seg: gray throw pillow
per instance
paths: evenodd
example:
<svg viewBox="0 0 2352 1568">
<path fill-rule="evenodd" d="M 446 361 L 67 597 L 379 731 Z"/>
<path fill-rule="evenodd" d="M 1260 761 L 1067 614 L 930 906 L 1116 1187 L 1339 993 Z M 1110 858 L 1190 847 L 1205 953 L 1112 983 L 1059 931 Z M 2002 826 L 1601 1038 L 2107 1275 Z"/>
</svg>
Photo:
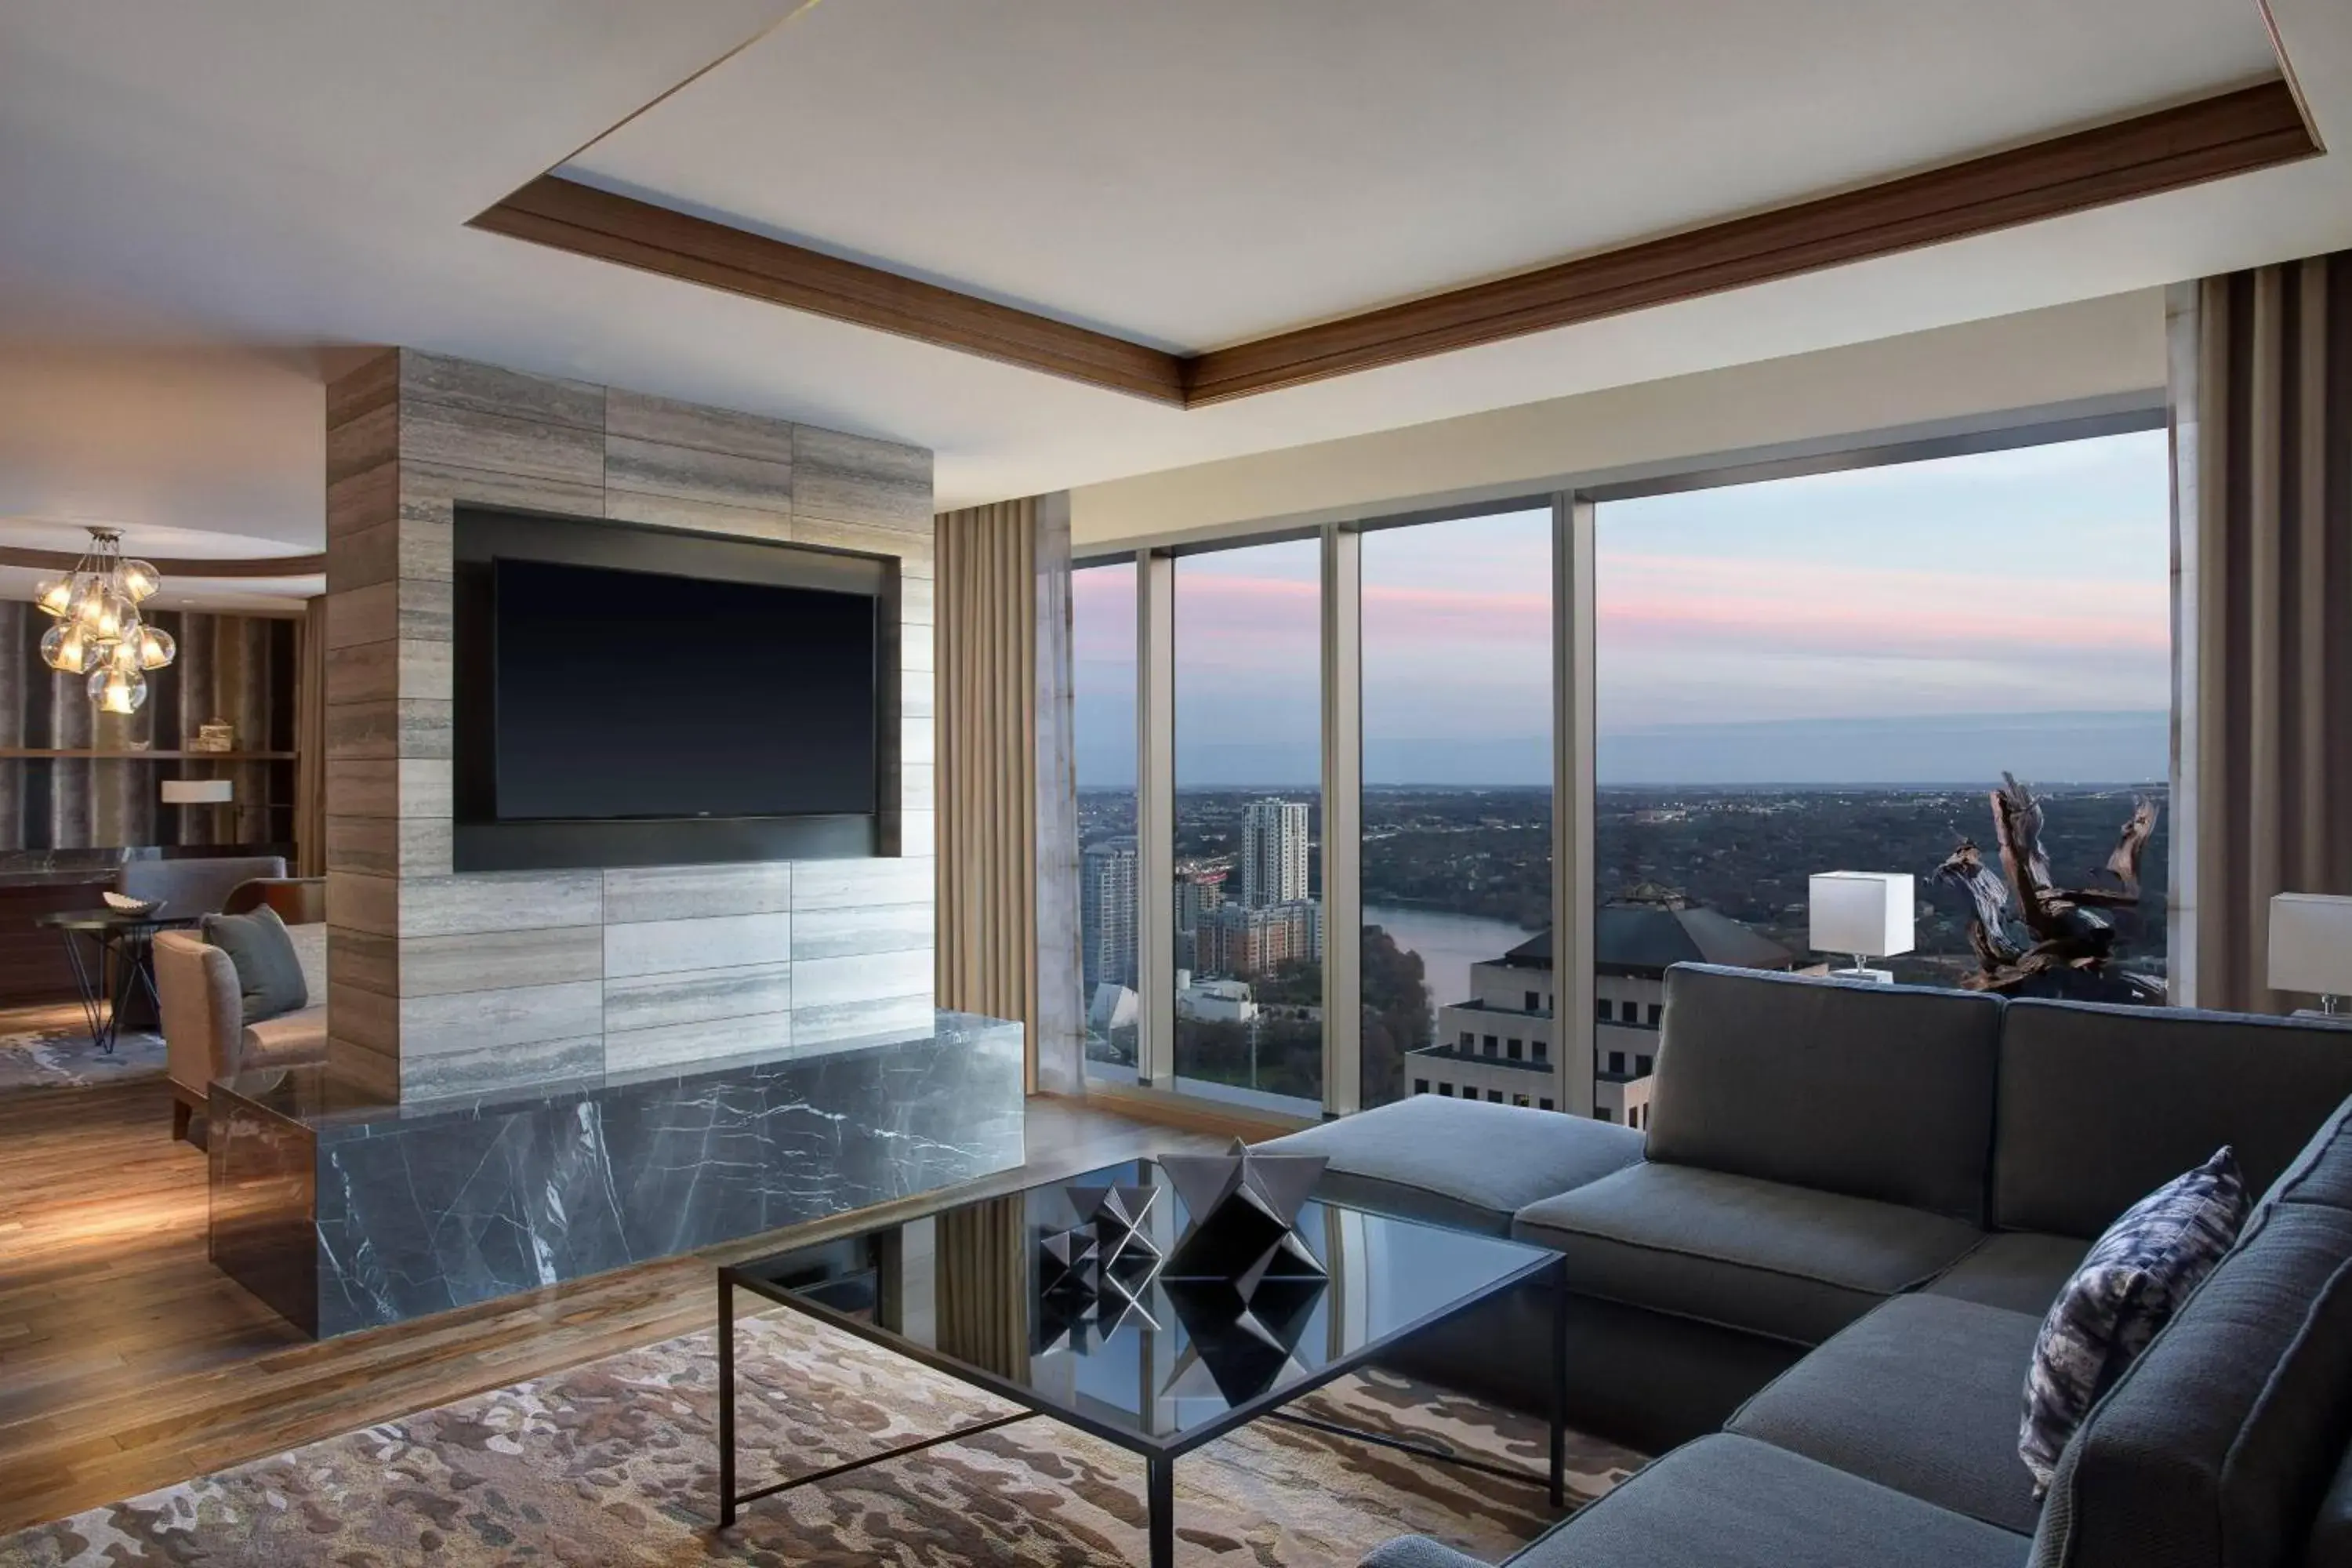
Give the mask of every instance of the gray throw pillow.
<svg viewBox="0 0 2352 1568">
<path fill-rule="evenodd" d="M 307 987 L 299 955 L 280 918 L 266 905 L 247 915 L 206 914 L 200 922 L 203 940 L 226 952 L 236 973 L 242 998 L 243 1021 L 248 1025 L 295 1011 L 309 1004 Z"/>
<path fill-rule="evenodd" d="M 2128 1209 L 2095 1243 L 2045 1317 L 2029 1369 L 2020 1435 L 2020 1455 L 2033 1477 L 2036 1499 L 2044 1495 L 2067 1443 L 2098 1399 L 2173 1316 L 2179 1305 L 2231 1247 L 2250 1214 L 2251 1201 L 2232 1149 L 2224 1146 L 2202 1165 L 2161 1186 Z"/>
</svg>

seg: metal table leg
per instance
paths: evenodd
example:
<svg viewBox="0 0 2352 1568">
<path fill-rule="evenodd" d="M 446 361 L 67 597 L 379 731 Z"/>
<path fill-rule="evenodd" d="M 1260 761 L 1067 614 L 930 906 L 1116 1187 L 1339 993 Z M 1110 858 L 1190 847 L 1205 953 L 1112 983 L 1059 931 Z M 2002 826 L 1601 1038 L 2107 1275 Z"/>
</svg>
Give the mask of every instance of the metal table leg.
<svg viewBox="0 0 2352 1568">
<path fill-rule="evenodd" d="M 101 937 L 101 946 L 110 957 L 115 970 L 105 1034 L 100 1048 L 109 1055 L 114 1051 L 124 1015 L 138 992 L 144 990 L 149 1003 L 160 1016 L 160 1002 L 150 968 L 152 936 L 133 930 L 117 932 L 110 942 Z"/>
<path fill-rule="evenodd" d="M 105 951 L 102 938 L 92 938 L 98 948 L 99 973 L 92 975 L 74 931 L 63 928 L 60 934 L 77 985 L 78 994 L 83 1007 L 88 1032 L 94 1046 L 110 1052 L 112 1045 L 103 989 Z"/>
<path fill-rule="evenodd" d="M 1172 1459 L 1162 1458 L 1147 1458 L 1148 1531 L 1150 1568 L 1172 1568 L 1174 1560 Z"/>
<path fill-rule="evenodd" d="M 733 1526 L 737 1510 L 736 1483 L 733 1285 L 725 1269 L 719 1271 L 718 1286 L 719 1433 L 719 1488 L 720 1498 L 720 1529 Z"/>
<path fill-rule="evenodd" d="M 1564 1258 L 1556 1270 L 1553 1291 L 1553 1319 L 1551 1339 L 1549 1466 L 1549 1503 L 1555 1510 L 1565 1506 L 1566 1358 L 1568 1275 Z"/>
</svg>

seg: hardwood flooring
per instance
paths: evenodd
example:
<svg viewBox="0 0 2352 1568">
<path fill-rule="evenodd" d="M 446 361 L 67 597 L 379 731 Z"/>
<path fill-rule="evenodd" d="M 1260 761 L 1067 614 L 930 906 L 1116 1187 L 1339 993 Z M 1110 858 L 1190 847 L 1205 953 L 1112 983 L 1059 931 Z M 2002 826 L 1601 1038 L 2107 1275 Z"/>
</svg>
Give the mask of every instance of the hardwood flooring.
<svg viewBox="0 0 2352 1568">
<path fill-rule="evenodd" d="M 170 1092 L 162 1079 L 99 1088 L 26 1091 L 0 1096 L 0 1533 L 481 1391 L 709 1325 L 713 1316 L 712 1264 L 839 1232 L 888 1210 L 920 1211 L 923 1198 L 378 1331 L 312 1343 L 213 1268 L 205 1257 L 206 1178 L 204 1153 L 168 1136 Z M 1026 1165 L 968 1190 L 1003 1190 L 1158 1151 L 1220 1146 L 1214 1131 L 1155 1125 L 1078 1101 L 1033 1100 Z"/>
</svg>

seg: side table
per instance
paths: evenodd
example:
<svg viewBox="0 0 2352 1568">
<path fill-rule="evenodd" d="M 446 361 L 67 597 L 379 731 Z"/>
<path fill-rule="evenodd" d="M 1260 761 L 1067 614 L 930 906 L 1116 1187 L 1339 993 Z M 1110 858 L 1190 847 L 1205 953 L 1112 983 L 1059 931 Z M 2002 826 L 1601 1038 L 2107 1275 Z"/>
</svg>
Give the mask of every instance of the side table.
<svg viewBox="0 0 2352 1568">
<path fill-rule="evenodd" d="M 58 931 L 64 942 L 92 1042 L 102 1053 L 112 1053 L 125 1009 L 141 994 L 161 1013 L 152 969 L 152 942 L 156 931 L 196 926 L 198 917 L 129 913 L 103 909 L 52 913 L 37 918 L 34 924 Z"/>
</svg>

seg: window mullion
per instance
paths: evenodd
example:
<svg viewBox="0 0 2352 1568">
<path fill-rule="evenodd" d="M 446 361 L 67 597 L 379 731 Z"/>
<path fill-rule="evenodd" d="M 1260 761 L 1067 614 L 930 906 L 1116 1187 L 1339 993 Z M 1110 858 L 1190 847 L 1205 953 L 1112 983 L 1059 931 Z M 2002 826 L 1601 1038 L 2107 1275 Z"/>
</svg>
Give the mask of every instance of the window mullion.
<svg viewBox="0 0 2352 1568">
<path fill-rule="evenodd" d="M 1349 1116 L 1361 1107 L 1362 1005 L 1361 800 L 1361 606 L 1360 534 L 1327 525 L 1322 542 L 1322 873 L 1324 1106 L 1327 1115 Z"/>
</svg>

